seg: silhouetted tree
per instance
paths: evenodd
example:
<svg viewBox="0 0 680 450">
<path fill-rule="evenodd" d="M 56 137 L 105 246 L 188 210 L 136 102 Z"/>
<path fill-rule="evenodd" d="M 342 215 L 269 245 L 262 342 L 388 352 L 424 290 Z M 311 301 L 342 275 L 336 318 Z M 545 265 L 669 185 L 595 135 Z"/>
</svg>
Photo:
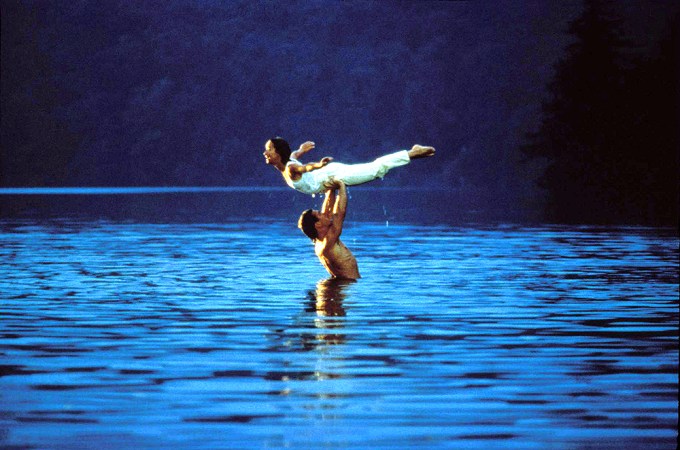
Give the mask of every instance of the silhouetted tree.
<svg viewBox="0 0 680 450">
<path fill-rule="evenodd" d="M 631 61 L 624 57 L 628 46 L 618 30 L 617 20 L 608 9 L 611 5 L 599 0 L 586 0 L 583 14 L 571 24 L 569 29 L 575 40 L 568 48 L 566 56 L 558 63 L 554 79 L 548 88 L 552 98 L 543 106 L 543 123 L 523 149 L 529 156 L 546 158 L 547 167 L 539 182 L 548 192 L 547 217 L 552 220 L 574 222 L 607 222 L 670 223 L 677 219 L 677 136 L 672 122 L 676 120 L 677 100 L 674 87 L 678 80 L 674 64 L 677 47 L 670 38 L 658 58 L 650 61 Z"/>
<path fill-rule="evenodd" d="M 638 202 L 634 205 L 651 223 L 678 224 L 678 193 L 680 143 L 678 137 L 680 114 L 678 103 L 680 92 L 678 88 L 679 77 L 678 69 L 680 50 L 679 16 L 675 15 L 669 22 L 669 29 L 660 46 L 658 54 L 639 61 L 635 68 L 628 73 L 625 85 L 629 100 L 626 110 L 625 130 L 621 134 L 622 145 L 627 145 L 631 154 L 630 163 L 639 174 L 639 186 L 634 186 L 637 190 L 631 193 L 631 198 Z"/>
<path fill-rule="evenodd" d="M 579 220 L 596 216 L 604 205 L 611 205 L 616 193 L 611 187 L 611 180 L 617 177 L 615 162 L 611 160 L 616 151 L 613 139 L 616 130 L 622 95 L 622 72 L 620 53 L 623 42 L 616 30 L 614 20 L 607 16 L 599 0 L 587 0 L 583 14 L 571 24 L 569 30 L 576 40 L 568 47 L 566 56 L 558 63 L 554 79 L 549 86 L 551 100 L 543 105 L 543 122 L 538 132 L 531 136 L 531 143 L 523 149 L 531 156 L 547 157 L 549 162 L 540 184 L 549 191 L 548 217 L 554 220 Z"/>
</svg>

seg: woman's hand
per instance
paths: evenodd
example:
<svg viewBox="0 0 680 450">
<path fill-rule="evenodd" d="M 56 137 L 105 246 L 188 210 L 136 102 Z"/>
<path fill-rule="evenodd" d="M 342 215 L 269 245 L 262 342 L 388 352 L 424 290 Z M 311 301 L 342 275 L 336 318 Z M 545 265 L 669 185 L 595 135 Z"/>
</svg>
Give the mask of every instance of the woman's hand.
<svg viewBox="0 0 680 450">
<path fill-rule="evenodd" d="M 304 152 L 302 153 L 307 152 L 315 148 L 315 143 L 311 141 L 309 141 L 302 143 L 300 146 L 299 151 Z"/>
</svg>

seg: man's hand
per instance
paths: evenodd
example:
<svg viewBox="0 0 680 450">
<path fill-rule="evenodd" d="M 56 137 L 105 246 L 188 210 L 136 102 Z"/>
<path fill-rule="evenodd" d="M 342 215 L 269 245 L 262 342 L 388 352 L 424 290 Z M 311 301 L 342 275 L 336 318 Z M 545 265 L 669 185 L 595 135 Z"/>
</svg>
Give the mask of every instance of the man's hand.
<svg viewBox="0 0 680 450">
<path fill-rule="evenodd" d="M 320 161 L 320 163 L 324 165 L 324 166 L 333 161 L 333 158 L 328 156 L 323 158 Z"/>
<path fill-rule="evenodd" d="M 333 177 L 331 177 L 331 178 L 322 184 L 326 191 L 327 190 L 333 190 L 333 191 L 339 187 L 339 183 L 343 183 Z"/>
</svg>

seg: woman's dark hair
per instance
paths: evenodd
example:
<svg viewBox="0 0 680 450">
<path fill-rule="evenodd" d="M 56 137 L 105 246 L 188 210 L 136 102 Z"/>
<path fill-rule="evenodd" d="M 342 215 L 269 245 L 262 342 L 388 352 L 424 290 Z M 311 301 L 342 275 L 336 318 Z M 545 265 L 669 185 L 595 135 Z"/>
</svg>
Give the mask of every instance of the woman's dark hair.
<svg viewBox="0 0 680 450">
<path fill-rule="evenodd" d="M 318 238 L 318 234 L 315 225 L 318 220 L 312 213 L 312 209 L 308 209 L 303 212 L 300 217 L 298 222 L 298 226 L 303 232 L 306 235 L 313 241 Z"/>
<path fill-rule="evenodd" d="M 283 163 L 285 164 L 290 160 L 291 150 L 289 145 L 287 141 L 286 141 L 280 137 L 277 137 L 270 139 L 276 152 L 280 157 Z"/>
</svg>

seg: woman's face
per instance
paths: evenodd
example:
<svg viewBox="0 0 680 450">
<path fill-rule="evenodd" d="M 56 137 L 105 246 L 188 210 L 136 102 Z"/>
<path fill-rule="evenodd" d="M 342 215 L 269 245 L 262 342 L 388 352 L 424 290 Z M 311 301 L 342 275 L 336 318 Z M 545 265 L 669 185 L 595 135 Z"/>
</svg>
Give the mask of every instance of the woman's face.
<svg viewBox="0 0 680 450">
<path fill-rule="evenodd" d="M 267 164 L 276 165 L 281 162 L 281 158 L 275 150 L 274 145 L 270 140 L 265 143 L 265 150 L 262 155 L 265 157 L 265 161 Z"/>
</svg>

